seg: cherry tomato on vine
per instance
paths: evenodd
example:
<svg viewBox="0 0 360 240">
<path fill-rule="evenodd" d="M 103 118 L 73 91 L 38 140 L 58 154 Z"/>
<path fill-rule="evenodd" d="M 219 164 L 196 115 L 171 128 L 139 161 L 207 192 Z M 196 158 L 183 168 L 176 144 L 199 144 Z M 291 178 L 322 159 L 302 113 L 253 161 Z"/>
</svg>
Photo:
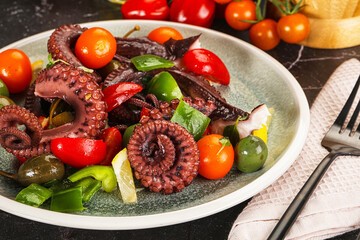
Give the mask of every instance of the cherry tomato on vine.
<svg viewBox="0 0 360 240">
<path fill-rule="evenodd" d="M 220 135 L 216 134 L 211 134 L 204 137 L 197 142 L 200 154 L 199 174 L 206 178 L 211 179 L 218 179 L 222 178 L 229 172 L 233 165 L 234 161 L 234 150 L 229 140 Z"/>
<path fill-rule="evenodd" d="M 9 49 L 0 53 L 0 79 L 4 82 L 10 93 L 18 93 L 24 91 L 29 85 L 31 81 L 32 77 L 32 72 L 31 63 L 27 55 L 23 51 L 16 49 Z"/>
<path fill-rule="evenodd" d="M 213 21 L 215 13 L 215 2 L 212 0 L 173 0 L 173 1 L 170 7 L 170 20 L 172 21 L 184 23 L 205 27 L 210 27 Z"/>
<path fill-rule="evenodd" d="M 222 61 L 217 55 L 210 51 L 205 49 L 193 49 L 186 52 L 183 58 L 184 63 L 187 67 L 187 71 L 190 71 L 202 75 L 209 80 L 215 82 L 226 85 L 230 84 L 230 75 L 225 65 Z"/>
<path fill-rule="evenodd" d="M 176 29 L 169 27 L 160 27 L 153 30 L 148 34 L 148 38 L 151 40 L 158 42 L 162 44 L 171 38 L 175 40 L 179 40 L 183 39 L 183 37 L 180 32 L 179 33 Z"/>
<path fill-rule="evenodd" d="M 245 30 L 249 28 L 253 24 L 251 23 L 243 22 L 240 20 L 247 20 L 256 21 L 256 5 L 253 1 L 249 1 L 248 0 L 244 1 L 234 1 L 228 4 L 225 10 L 225 18 L 227 22 L 230 26 L 231 27 L 237 30 Z"/>
<path fill-rule="evenodd" d="M 105 29 L 97 27 L 95 27 L 87 30 L 81 34 L 76 43 L 75 48 L 75 54 L 84 65 L 84 66 L 89 68 L 96 69 L 103 67 L 110 62 L 113 58 L 116 52 L 117 47 L 116 40 L 110 32 Z"/>
<path fill-rule="evenodd" d="M 304 15 L 300 13 L 295 13 L 295 14 L 283 16 L 278 22 L 277 27 L 278 33 L 281 39 L 286 42 L 291 43 L 298 43 L 306 39 L 308 36 L 310 32 L 310 23 L 307 17 Z"/>
<path fill-rule="evenodd" d="M 277 24 L 274 20 L 270 19 L 265 19 L 255 24 L 250 28 L 249 33 L 250 40 L 254 45 L 263 50 L 269 50 L 274 48 L 279 44 L 280 40 L 280 38 L 277 31 Z"/>
</svg>

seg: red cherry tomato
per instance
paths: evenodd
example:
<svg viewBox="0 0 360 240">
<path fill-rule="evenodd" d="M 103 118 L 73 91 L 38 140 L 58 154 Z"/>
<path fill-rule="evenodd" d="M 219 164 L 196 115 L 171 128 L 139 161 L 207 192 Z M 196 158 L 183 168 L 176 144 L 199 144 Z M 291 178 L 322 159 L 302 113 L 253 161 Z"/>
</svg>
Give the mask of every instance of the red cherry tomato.
<svg viewBox="0 0 360 240">
<path fill-rule="evenodd" d="M 179 33 L 176 29 L 169 27 L 160 27 L 153 30 L 148 34 L 148 38 L 151 40 L 158 42 L 162 44 L 167 41 L 171 38 L 175 40 L 179 40 L 183 39 L 183 37 L 180 32 Z"/>
<path fill-rule="evenodd" d="M 8 89 L 9 93 L 18 93 L 24 91 L 29 85 L 31 81 L 32 77 L 32 72 L 31 63 L 27 55 L 23 51 L 16 49 L 9 49 L 0 53 L 0 79 L 4 82 Z"/>
<path fill-rule="evenodd" d="M 277 24 L 274 20 L 270 19 L 265 19 L 255 24 L 250 28 L 249 33 L 250 40 L 254 45 L 263 50 L 269 50 L 274 48 L 279 44 L 280 40 L 280 38 L 277 31 Z"/>
<path fill-rule="evenodd" d="M 296 13 L 291 15 L 287 15 L 281 18 L 278 22 L 277 27 L 278 33 L 281 39 L 286 42 L 291 43 L 298 43 L 306 39 L 308 36 L 310 32 L 310 23 L 307 17 L 304 15 L 300 13 Z"/>
<path fill-rule="evenodd" d="M 193 73 L 204 75 L 208 79 L 214 82 L 220 83 L 221 84 L 228 85 L 230 81 L 230 75 L 225 65 L 219 57 L 212 52 L 208 50 L 204 49 L 193 49 L 186 52 L 183 58 L 184 63 L 186 66 L 188 71 L 195 72 Z"/>
<path fill-rule="evenodd" d="M 117 47 L 116 40 L 110 32 L 105 29 L 97 27 L 95 27 L 87 30 L 81 34 L 76 43 L 75 48 L 75 53 L 76 55 L 84 66 L 89 68 L 96 69 L 103 67 L 110 62 L 113 58 L 116 52 Z"/>
<path fill-rule="evenodd" d="M 173 1 L 170 7 L 170 20 L 176 22 L 186 23 L 199 26 L 206 27 L 210 27 L 212 23 L 214 18 L 215 6 L 215 2 L 212 0 L 173 0 Z"/>
<path fill-rule="evenodd" d="M 169 8 L 166 0 L 127 0 L 121 7 L 121 11 L 124 19 L 141 19 L 162 20 L 168 20 L 169 16 L 170 9 Z"/>
<path fill-rule="evenodd" d="M 120 131 L 113 127 L 112 127 L 105 129 L 102 133 L 101 139 L 106 143 L 106 155 L 104 160 L 99 163 L 99 165 L 108 165 L 110 166 L 113 159 L 116 155 L 121 149 L 122 143 L 122 136 L 120 132 Z"/>
<path fill-rule="evenodd" d="M 200 156 L 199 174 L 204 177 L 210 179 L 218 179 L 222 178 L 229 172 L 233 165 L 234 161 L 234 151 L 232 146 L 229 140 L 220 135 L 216 134 L 211 134 L 204 137 L 197 142 L 198 148 L 199 148 Z M 222 139 L 228 142 L 228 146 L 223 146 Z"/>
<path fill-rule="evenodd" d="M 233 0 L 214 0 L 216 3 L 221 4 L 226 4 L 232 1 Z"/>
<path fill-rule="evenodd" d="M 245 30 L 249 28 L 253 24 L 251 23 L 243 22 L 240 20 L 249 20 L 256 21 L 257 17 L 256 16 L 256 4 L 252 1 L 234 1 L 230 3 L 226 6 L 225 13 L 225 18 L 227 22 L 230 26 L 231 27 L 237 30 Z"/>
<path fill-rule="evenodd" d="M 57 158 L 66 164 L 73 167 L 78 168 L 82 168 L 86 166 L 91 165 L 97 164 L 104 160 L 106 155 L 106 144 L 101 140 L 96 140 L 80 138 L 58 138 L 52 140 L 50 145 L 51 151 Z"/>
</svg>

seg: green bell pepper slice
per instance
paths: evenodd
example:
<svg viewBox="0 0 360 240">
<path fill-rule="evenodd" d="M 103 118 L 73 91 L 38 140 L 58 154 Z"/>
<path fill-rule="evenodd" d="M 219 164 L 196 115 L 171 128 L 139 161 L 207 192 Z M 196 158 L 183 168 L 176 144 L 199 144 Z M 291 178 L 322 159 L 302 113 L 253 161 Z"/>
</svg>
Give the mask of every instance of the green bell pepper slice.
<svg viewBox="0 0 360 240">
<path fill-rule="evenodd" d="M 173 115 L 170 121 L 173 122 L 177 123 L 186 129 L 187 129 L 187 131 L 193 135 L 195 140 L 197 141 L 201 138 L 210 122 L 210 118 L 205 115 L 199 111 L 189 105 L 183 101 L 180 101 L 180 102 Z"/>
<path fill-rule="evenodd" d="M 90 176 L 96 179 L 97 180 L 102 182 L 102 186 L 105 191 L 108 192 L 112 192 L 117 186 L 117 182 L 115 174 L 113 168 L 109 166 L 103 166 L 93 165 L 84 168 L 76 172 L 67 178 L 71 181 L 75 182 L 79 180 Z"/>
<path fill-rule="evenodd" d="M 15 199 L 15 201 L 26 204 L 31 206 L 38 207 L 48 199 L 52 196 L 52 191 L 51 191 L 44 187 L 40 185 L 33 183 L 19 192 Z"/>
<path fill-rule="evenodd" d="M 85 210 L 84 209 L 82 202 L 82 187 L 77 187 L 75 188 L 65 189 L 65 190 L 54 193 L 51 200 L 50 210 L 60 212 L 72 212 Z"/>
<path fill-rule="evenodd" d="M 154 94 L 159 100 L 161 100 L 169 102 L 174 99 L 180 99 L 180 101 L 183 97 L 182 93 L 176 81 L 172 76 L 171 74 L 165 71 L 163 71 L 153 77 L 153 79 L 148 83 L 147 88 L 148 93 Z"/>
<path fill-rule="evenodd" d="M 74 188 L 75 187 L 81 187 L 82 189 L 82 201 L 85 202 L 89 202 L 96 192 L 101 189 L 102 185 L 102 182 L 97 180 L 90 177 L 88 177 L 75 182 Z"/>
<path fill-rule="evenodd" d="M 174 62 L 168 60 L 158 56 L 154 55 L 139 55 L 141 56 L 137 56 L 130 59 L 132 63 L 133 63 L 137 70 L 145 72 L 148 71 L 161 68 L 167 68 L 172 67 L 175 65 Z"/>
</svg>

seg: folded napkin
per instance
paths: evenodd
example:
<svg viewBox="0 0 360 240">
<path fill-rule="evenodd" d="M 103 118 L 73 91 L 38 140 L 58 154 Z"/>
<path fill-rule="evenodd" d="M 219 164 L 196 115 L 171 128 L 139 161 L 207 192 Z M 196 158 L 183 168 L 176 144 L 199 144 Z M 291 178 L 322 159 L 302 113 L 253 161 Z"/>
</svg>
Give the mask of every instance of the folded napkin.
<svg viewBox="0 0 360 240">
<path fill-rule="evenodd" d="M 295 196 L 301 188 L 318 164 L 328 153 L 321 145 L 322 139 L 337 117 L 348 97 L 360 73 L 360 62 L 356 59 L 350 59 L 337 68 L 319 94 L 311 108 L 311 119 L 308 137 L 301 153 L 292 166 L 274 183 L 254 197 L 236 220 L 229 234 L 229 240 L 258 240 L 266 239 Z M 296 221 L 288 233 L 285 239 L 323 239 L 335 236 L 355 229 L 360 228 L 360 157 L 343 156 L 336 159 L 325 174 Z"/>
</svg>

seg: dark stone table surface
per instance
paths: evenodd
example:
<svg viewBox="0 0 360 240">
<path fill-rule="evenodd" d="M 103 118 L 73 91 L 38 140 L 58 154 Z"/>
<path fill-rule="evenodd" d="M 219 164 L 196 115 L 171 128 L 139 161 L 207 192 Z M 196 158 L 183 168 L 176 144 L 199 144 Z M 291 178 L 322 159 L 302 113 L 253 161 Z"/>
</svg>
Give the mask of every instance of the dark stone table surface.
<svg viewBox="0 0 360 240">
<path fill-rule="evenodd" d="M 136 239 L 176 239 L 193 240 L 226 239 L 232 225 L 238 215 L 245 206 L 247 201 L 229 209 L 205 218 L 172 226 L 149 229 L 120 231 L 100 231 L 76 229 L 45 224 L 21 218 L 0 210 L 0 239 Z M 58 27 L 64 24 L 79 23 L 104 20 L 121 19 L 120 6 L 105 0 L 18 0 L 0 0 L 0 48 L 28 36 Z M 282 42 L 275 49 L 267 52 L 285 66 L 295 77 L 301 85 L 311 105 L 324 84 L 336 67 L 346 60 L 352 58 L 360 58 L 360 46 L 343 49 L 334 50 L 314 49 L 298 45 L 287 44 Z M 233 30 L 222 20 L 216 19 L 211 28 L 248 41 L 247 31 L 240 32 Z M 359 229 L 333 238 L 339 240 L 345 240 L 356 239 L 360 231 Z"/>
</svg>

